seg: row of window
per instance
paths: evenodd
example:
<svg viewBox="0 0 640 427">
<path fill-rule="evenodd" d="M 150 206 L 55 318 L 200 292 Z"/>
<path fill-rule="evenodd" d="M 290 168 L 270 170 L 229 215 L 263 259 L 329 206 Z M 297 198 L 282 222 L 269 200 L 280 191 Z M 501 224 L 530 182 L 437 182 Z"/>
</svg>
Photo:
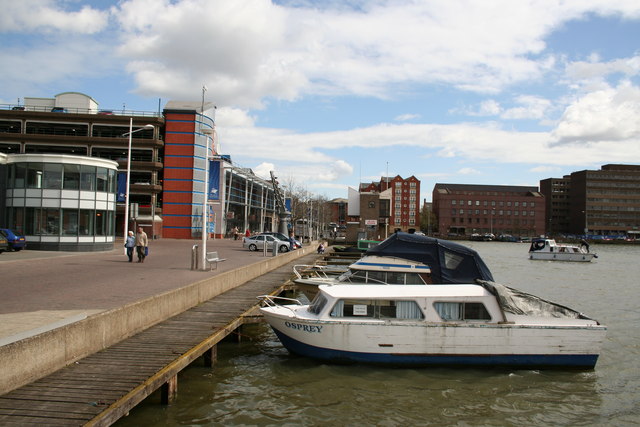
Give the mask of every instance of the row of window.
<svg viewBox="0 0 640 427">
<path fill-rule="evenodd" d="M 53 236 L 63 237 L 115 236 L 115 212 L 106 210 L 81 209 L 38 208 L 34 207 L 18 207 L 8 209 L 10 227 L 20 233 L 32 236 Z"/>
<path fill-rule="evenodd" d="M 82 123 L 56 123 L 27 121 L 25 125 L 25 134 L 51 135 L 66 136 L 83 136 L 85 137 L 89 135 L 89 125 Z M 128 126 L 91 125 L 91 137 L 116 138 L 125 138 L 129 128 Z M 0 133 L 22 133 L 22 125 L 20 121 L 1 120 L 0 123 Z M 154 129 L 145 129 L 135 133 L 135 138 L 144 139 L 153 139 L 154 135 Z"/>
<path fill-rule="evenodd" d="M 517 207 L 521 206 L 524 207 L 535 207 L 535 202 L 531 201 L 527 202 L 528 201 L 505 201 L 501 201 L 497 202 L 495 201 L 491 201 L 490 204 L 493 207 L 497 206 L 501 207 L 505 206 L 510 207 L 512 206 Z M 481 206 L 488 207 L 490 202 L 486 200 L 482 201 L 476 200 L 477 201 L 468 200 L 466 203 L 467 206 Z M 454 199 L 451 200 L 451 205 L 459 204 L 461 206 L 465 205 L 465 200 L 459 200 L 459 203 Z"/>
<path fill-rule="evenodd" d="M 8 184 L 7 188 L 12 189 L 26 188 L 31 189 L 56 189 L 106 192 L 115 193 L 117 186 L 116 170 L 86 165 L 51 163 L 40 163 L 30 162 L 28 163 L 14 163 L 9 165 L 8 172 Z"/>
<path fill-rule="evenodd" d="M 491 216 L 504 216 L 506 212 L 506 216 L 527 216 L 527 215 L 531 216 L 535 216 L 535 211 L 524 211 L 526 210 L 520 211 L 515 210 L 513 211 L 509 210 L 505 211 L 501 210 L 493 212 L 492 210 Z M 452 215 L 455 216 L 459 213 L 459 215 L 465 215 L 465 209 L 452 209 Z M 466 215 L 480 215 L 480 210 L 478 209 L 475 210 L 470 209 L 466 210 Z M 488 215 L 489 211 L 484 209 L 482 212 L 483 215 Z"/>
<path fill-rule="evenodd" d="M 525 226 L 528 225 L 535 226 L 535 220 L 531 220 L 521 219 L 523 220 L 515 219 L 497 219 L 493 221 L 494 225 L 521 225 Z M 466 218 L 466 222 L 469 224 L 473 224 L 475 219 L 476 224 L 481 224 L 481 218 L 470 218 Z M 459 218 L 453 217 L 451 220 L 451 224 L 455 224 L 457 219 L 457 223 L 464 224 L 465 222 L 465 218 Z M 483 218 L 482 224 L 489 225 L 489 221 L 488 218 Z"/>
<path fill-rule="evenodd" d="M 415 301 L 387 300 L 347 299 L 337 301 L 331 310 L 331 317 L 383 319 L 400 319 L 415 320 L 424 319 L 424 314 Z M 443 321 L 490 321 L 491 317 L 484 304 L 477 302 L 456 302 L 438 301 L 433 303 L 433 309 Z M 323 295 L 319 295 L 308 308 L 311 313 L 317 314 L 327 305 L 327 300 Z"/>
</svg>

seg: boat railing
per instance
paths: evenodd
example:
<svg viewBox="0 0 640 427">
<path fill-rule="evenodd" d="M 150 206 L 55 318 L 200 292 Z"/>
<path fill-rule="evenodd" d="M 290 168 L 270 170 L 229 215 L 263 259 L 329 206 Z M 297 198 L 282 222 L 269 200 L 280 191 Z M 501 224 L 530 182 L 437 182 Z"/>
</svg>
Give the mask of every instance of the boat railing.
<svg viewBox="0 0 640 427">
<path fill-rule="evenodd" d="M 327 266 L 311 265 L 294 265 L 293 270 L 294 274 L 296 275 L 298 279 L 302 279 L 308 277 L 312 274 L 318 277 L 325 278 L 329 278 L 329 277 L 324 270 Z"/>
<path fill-rule="evenodd" d="M 288 303 L 292 303 L 296 305 L 304 305 L 297 299 L 284 297 L 280 296 L 272 295 L 261 295 L 256 298 L 263 300 L 262 301 L 265 305 L 269 307 L 274 307 L 279 306 L 286 307 L 286 305 L 278 301 L 280 301 Z"/>
</svg>

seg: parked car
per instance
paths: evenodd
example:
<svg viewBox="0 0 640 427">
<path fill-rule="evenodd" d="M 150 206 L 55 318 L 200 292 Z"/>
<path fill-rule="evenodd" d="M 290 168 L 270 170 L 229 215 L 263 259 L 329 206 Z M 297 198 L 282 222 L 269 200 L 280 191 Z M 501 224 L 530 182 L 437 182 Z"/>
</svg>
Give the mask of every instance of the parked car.
<svg viewBox="0 0 640 427">
<path fill-rule="evenodd" d="M 7 239 L 4 235 L 4 234 L 0 232 L 0 253 L 4 252 L 9 250 L 8 240 Z"/>
<path fill-rule="evenodd" d="M 67 113 L 67 109 L 63 107 L 53 107 L 51 110 L 51 112 L 66 113 Z"/>
<path fill-rule="evenodd" d="M 22 249 L 26 246 L 26 240 L 25 236 L 17 233 L 10 229 L 4 228 L 0 230 L 0 234 L 4 236 L 8 242 L 9 250 L 18 251 Z"/>
<path fill-rule="evenodd" d="M 281 240 L 271 235 L 261 234 L 257 234 L 252 236 L 243 238 L 243 247 L 244 247 L 252 251 L 263 250 L 266 241 L 267 250 L 273 250 L 273 244 L 277 245 L 278 249 L 278 252 L 287 252 L 289 249 L 289 242 Z"/>
<path fill-rule="evenodd" d="M 285 234 L 277 232 L 261 232 L 263 233 L 258 233 L 258 235 L 270 235 L 275 237 L 280 240 L 287 242 L 289 241 L 289 239 Z M 294 249 L 298 249 L 302 247 L 302 245 L 300 241 L 296 239 L 294 239 Z"/>
</svg>

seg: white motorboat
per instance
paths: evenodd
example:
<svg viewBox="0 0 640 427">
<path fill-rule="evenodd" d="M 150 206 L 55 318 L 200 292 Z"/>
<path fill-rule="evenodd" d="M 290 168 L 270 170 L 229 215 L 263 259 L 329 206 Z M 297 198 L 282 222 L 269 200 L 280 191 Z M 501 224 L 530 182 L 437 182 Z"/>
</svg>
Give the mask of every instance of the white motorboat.
<svg viewBox="0 0 640 427">
<path fill-rule="evenodd" d="M 597 254 L 589 252 L 589 246 L 585 241 L 581 245 L 561 244 L 557 243 L 554 239 L 549 239 L 540 238 L 533 239 L 529 251 L 529 259 L 536 260 L 563 261 L 586 262 L 590 262 L 593 258 L 597 258 Z"/>
<path fill-rule="evenodd" d="M 297 276 L 294 281 L 300 290 L 311 300 L 316 296 L 318 285 L 327 284 L 337 285 L 346 284 L 391 284 L 412 285 L 472 283 L 477 279 L 493 281 L 491 273 L 478 254 L 473 250 L 457 243 L 409 233 L 397 232 L 377 245 L 367 250 L 363 257 L 349 265 L 348 271 L 338 277 L 319 274 L 305 277 L 293 268 Z"/>
<path fill-rule="evenodd" d="M 533 367 L 565 367 L 587 369 L 595 367 L 606 332 L 606 327 L 576 311 L 492 282 L 478 280 L 478 284 L 466 284 L 419 286 L 389 285 L 321 285 L 317 296 L 311 304 L 302 304 L 298 300 L 262 295 L 263 306 L 260 310 L 282 343 L 291 353 L 331 362 L 359 362 L 401 366 L 466 365 Z"/>
<path fill-rule="evenodd" d="M 347 267 L 349 268 L 339 276 L 328 274 L 325 269 L 309 270 L 294 266 L 294 272 L 297 276 L 294 280 L 297 286 L 311 301 L 318 292 L 318 286 L 324 284 L 338 285 L 345 284 L 401 284 L 422 285 L 431 283 L 431 270 L 429 266 L 419 262 L 393 257 L 365 256 Z M 310 271 L 314 274 L 304 274 Z"/>
</svg>

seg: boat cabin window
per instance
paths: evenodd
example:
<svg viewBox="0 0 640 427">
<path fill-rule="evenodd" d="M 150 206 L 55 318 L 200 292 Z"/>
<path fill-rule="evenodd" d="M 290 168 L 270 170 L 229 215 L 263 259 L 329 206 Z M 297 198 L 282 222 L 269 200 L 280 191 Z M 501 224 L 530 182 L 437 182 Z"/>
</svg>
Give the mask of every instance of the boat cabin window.
<svg viewBox="0 0 640 427">
<path fill-rule="evenodd" d="M 323 294 L 319 293 L 318 293 L 312 302 L 308 309 L 308 311 L 314 314 L 319 314 L 327 303 L 327 299 L 326 298 Z"/>
<path fill-rule="evenodd" d="M 395 272 L 375 271 L 353 270 L 352 275 L 343 275 L 340 281 L 354 282 L 359 283 L 384 284 L 415 284 L 422 285 L 428 283 L 433 283 L 430 279 L 430 274 L 426 273 L 411 273 Z"/>
<path fill-rule="evenodd" d="M 338 301 L 332 310 L 331 317 L 341 317 L 352 318 L 354 317 L 380 319 L 421 319 L 424 317 L 421 310 L 415 301 L 374 300 L 360 299 L 347 299 Z"/>
<path fill-rule="evenodd" d="M 433 305 L 435 310 L 442 319 L 446 321 L 451 320 L 467 321 L 484 320 L 491 320 L 491 317 L 484 305 L 484 304 L 477 302 L 435 302 Z"/>
</svg>

